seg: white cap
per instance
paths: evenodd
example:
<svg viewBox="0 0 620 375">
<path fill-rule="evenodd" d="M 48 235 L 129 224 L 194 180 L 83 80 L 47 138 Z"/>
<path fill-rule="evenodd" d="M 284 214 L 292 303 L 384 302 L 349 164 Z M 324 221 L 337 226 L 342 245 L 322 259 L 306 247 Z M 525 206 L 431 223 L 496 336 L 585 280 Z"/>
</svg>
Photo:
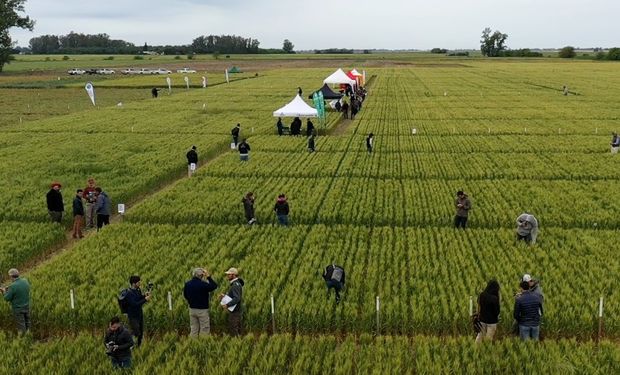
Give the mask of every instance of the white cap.
<svg viewBox="0 0 620 375">
<path fill-rule="evenodd" d="M 225 272 L 225 274 L 229 274 L 238 275 L 238 270 L 235 268 L 230 268 L 229 270 Z"/>
<path fill-rule="evenodd" d="M 206 271 L 202 268 L 198 267 L 200 268 L 195 268 L 193 271 L 193 276 L 196 277 L 200 277 L 205 275 Z"/>
<path fill-rule="evenodd" d="M 527 274 L 524 274 L 522 278 L 522 281 L 526 282 L 530 282 L 532 279 L 531 275 Z"/>
<path fill-rule="evenodd" d="M 17 269 L 13 268 L 8 271 L 8 275 L 11 277 L 18 277 L 19 275 L 19 271 Z"/>
</svg>

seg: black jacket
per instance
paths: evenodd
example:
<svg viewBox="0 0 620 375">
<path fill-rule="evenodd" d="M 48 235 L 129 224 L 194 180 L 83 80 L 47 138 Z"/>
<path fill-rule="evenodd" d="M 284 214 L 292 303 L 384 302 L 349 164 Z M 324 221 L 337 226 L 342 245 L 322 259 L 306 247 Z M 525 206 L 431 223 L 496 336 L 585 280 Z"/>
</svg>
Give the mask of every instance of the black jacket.
<svg viewBox="0 0 620 375">
<path fill-rule="evenodd" d="M 64 205 L 62 195 L 60 191 L 57 191 L 53 189 L 50 189 L 46 196 L 47 200 L 47 206 L 49 211 L 62 212 L 64 212 Z"/>
<path fill-rule="evenodd" d="M 310 121 L 307 122 L 307 126 L 306 135 L 308 136 L 312 135 L 314 130 L 314 126 L 312 122 Z"/>
<path fill-rule="evenodd" d="M 240 154 L 246 154 L 251 150 L 249 144 L 245 143 L 247 142 L 241 142 L 237 147 Z"/>
<path fill-rule="evenodd" d="M 248 221 L 254 218 L 254 201 L 246 197 L 245 196 L 242 200 L 243 206 L 244 206 L 245 216 Z"/>
<path fill-rule="evenodd" d="M 188 165 L 193 163 L 196 164 L 198 163 L 198 155 L 196 151 L 197 150 L 192 149 L 191 150 L 187 152 L 186 156 L 188 161 Z"/>
<path fill-rule="evenodd" d="M 497 324 L 498 322 L 500 311 L 500 304 L 499 297 L 485 292 L 482 292 L 479 296 L 478 302 L 479 306 L 480 321 L 487 324 Z"/>
<path fill-rule="evenodd" d="M 232 312 L 239 312 L 243 311 L 242 298 L 242 291 L 244 284 L 244 280 L 237 278 L 231 282 L 227 295 L 232 299 L 227 305 L 228 307 L 236 305 L 236 306 Z"/>
<path fill-rule="evenodd" d="M 345 282 L 345 273 L 344 269 L 340 266 L 336 265 L 328 265 L 325 269 L 323 274 L 322 277 L 323 277 L 325 281 L 331 281 L 329 280 L 340 281 L 344 286 Z M 334 274 L 334 270 L 337 270 L 335 269 L 340 270 L 341 274 L 340 280 L 337 280 L 337 278 L 333 278 Z"/>
<path fill-rule="evenodd" d="M 147 302 L 145 298 L 140 289 L 135 289 L 129 288 L 126 298 L 127 298 L 128 307 L 127 311 L 127 315 L 129 319 L 143 319 L 143 311 L 142 306 Z"/>
<path fill-rule="evenodd" d="M 288 215 L 289 213 L 289 206 L 287 201 L 285 200 L 277 200 L 277 201 L 274 207 L 274 211 L 275 211 L 277 215 Z"/>
<path fill-rule="evenodd" d="M 118 345 L 118 348 L 114 351 L 110 353 L 110 356 L 119 359 L 126 359 L 131 358 L 131 349 L 134 344 L 132 336 L 130 332 L 123 326 L 115 331 L 108 330 L 104 338 L 104 345 L 107 344 Z"/>
<path fill-rule="evenodd" d="M 525 291 L 515 300 L 514 317 L 518 324 L 529 327 L 539 326 L 543 312 L 542 295 L 534 293 L 530 291 Z"/>
<path fill-rule="evenodd" d="M 83 216 L 84 214 L 84 209 L 82 200 L 83 199 L 78 196 L 76 196 L 73 201 L 73 215 L 75 216 L 79 216 L 77 215 Z"/>
<path fill-rule="evenodd" d="M 183 294 L 185 299 L 187 300 L 190 308 L 197 309 L 209 309 L 210 292 L 214 291 L 218 286 L 212 278 L 208 276 L 207 281 L 200 280 L 202 279 L 195 277 L 185 283 Z"/>
<path fill-rule="evenodd" d="M 234 137 L 238 137 L 240 132 L 240 128 L 238 127 L 234 127 L 231 131 L 232 136 Z"/>
<path fill-rule="evenodd" d="M 315 149 L 315 141 L 313 137 L 309 137 L 308 140 L 308 149 L 313 150 Z"/>
</svg>

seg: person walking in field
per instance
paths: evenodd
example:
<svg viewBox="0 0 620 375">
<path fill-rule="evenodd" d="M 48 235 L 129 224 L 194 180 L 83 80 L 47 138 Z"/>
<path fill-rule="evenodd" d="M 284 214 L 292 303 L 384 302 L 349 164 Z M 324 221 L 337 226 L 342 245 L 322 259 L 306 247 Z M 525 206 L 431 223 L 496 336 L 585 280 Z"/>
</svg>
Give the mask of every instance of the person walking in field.
<svg viewBox="0 0 620 375">
<path fill-rule="evenodd" d="M 225 294 L 220 294 L 220 304 L 223 309 L 228 312 L 228 316 L 229 334 L 232 336 L 238 336 L 243 334 L 243 315 L 244 309 L 242 301 L 244 282 L 239 276 L 239 271 L 235 268 L 231 268 L 225 272 L 227 278 L 230 284 L 228 292 Z"/>
<path fill-rule="evenodd" d="M 370 155 L 371 154 L 373 149 L 374 143 L 374 134 L 370 132 L 366 139 L 366 143 L 367 151 Z"/>
<path fill-rule="evenodd" d="M 250 146 L 246 141 L 244 138 L 240 144 L 238 144 L 237 148 L 239 152 L 241 162 L 242 161 L 248 161 L 249 159 L 249 153 L 251 150 Z"/>
<path fill-rule="evenodd" d="M 311 134 L 308 138 L 308 142 L 307 148 L 308 146 L 308 151 L 311 153 L 315 152 L 315 138 L 314 134 Z"/>
<path fill-rule="evenodd" d="M 153 98 L 157 98 L 158 96 L 158 92 L 160 91 L 159 89 L 154 87 L 151 91 L 152 95 Z"/>
<path fill-rule="evenodd" d="M 519 330 L 519 335 L 522 341 L 533 340 L 538 341 L 540 333 L 540 324 L 543 313 L 543 308 L 542 297 L 538 294 L 532 292 L 528 282 L 522 281 L 520 285 L 521 293 L 515 298 L 514 314 L 514 318 L 517 322 Z"/>
<path fill-rule="evenodd" d="M 481 327 L 476 339 L 476 343 L 480 343 L 484 340 L 492 340 L 495 334 L 500 312 L 500 284 L 495 280 L 490 280 L 485 289 L 478 297 L 478 313 Z"/>
<path fill-rule="evenodd" d="M 612 135 L 611 144 L 610 142 L 611 149 L 611 153 L 613 154 L 617 154 L 620 147 L 620 137 L 617 133 L 613 132 Z"/>
<path fill-rule="evenodd" d="M 109 225 L 109 221 L 111 213 L 111 203 L 110 199 L 106 193 L 102 191 L 101 187 L 95 187 L 96 197 L 96 204 L 95 211 L 97 215 L 97 232 L 105 225 Z"/>
<path fill-rule="evenodd" d="M 522 240 L 529 244 L 535 244 L 537 239 L 538 231 L 538 222 L 536 218 L 532 215 L 527 213 L 523 213 L 518 217 L 516 221 L 517 225 L 516 237 L 518 241 Z"/>
<path fill-rule="evenodd" d="M 248 192 L 242 200 L 242 202 L 244 209 L 245 218 L 248 225 L 252 225 L 257 222 L 256 221 L 254 208 L 254 204 L 255 198 L 253 193 L 252 192 Z"/>
<path fill-rule="evenodd" d="M 95 209 L 96 205 L 96 186 L 94 178 L 90 177 L 87 181 L 87 186 L 83 190 L 83 197 L 86 202 L 85 213 L 85 226 L 88 228 L 94 228 L 95 226 L 96 213 Z"/>
<path fill-rule="evenodd" d="M 325 269 L 322 276 L 325 281 L 327 288 L 327 296 L 329 299 L 330 290 L 333 288 L 335 291 L 335 299 L 337 305 L 341 299 L 340 291 L 344 288 L 345 284 L 345 272 L 343 267 L 333 264 L 329 264 Z"/>
<path fill-rule="evenodd" d="M 288 226 L 289 205 L 286 198 L 285 194 L 280 194 L 275 204 L 274 209 L 278 222 L 282 226 Z"/>
<path fill-rule="evenodd" d="M 237 147 L 238 143 L 239 136 L 240 132 L 240 124 L 238 123 L 231 131 L 231 133 L 235 147 Z"/>
<path fill-rule="evenodd" d="M 137 344 L 138 348 L 142 344 L 144 329 L 144 320 L 143 305 L 150 301 L 151 297 L 151 293 L 150 288 L 147 288 L 147 292 L 143 294 L 140 288 L 141 284 L 141 280 L 139 276 L 133 275 L 129 277 L 130 288 L 125 290 L 124 297 L 127 307 L 126 312 L 133 337 L 134 335 L 137 339 Z"/>
<path fill-rule="evenodd" d="M 310 119 L 307 119 L 307 123 L 306 134 L 307 137 L 314 135 L 315 131 L 315 127 L 313 123 Z"/>
<path fill-rule="evenodd" d="M 25 279 L 20 277 L 19 271 L 13 268 L 8 271 L 8 274 L 12 282 L 8 287 L 0 287 L 0 292 L 3 294 L 4 300 L 10 303 L 17 330 L 22 334 L 27 333 L 30 329 L 31 325 L 30 314 L 30 283 Z"/>
<path fill-rule="evenodd" d="M 52 182 L 51 187 L 46 196 L 48 212 L 52 222 L 61 223 L 64 210 L 64 204 L 61 191 L 61 184 L 58 182 Z"/>
<path fill-rule="evenodd" d="M 346 119 L 350 118 L 349 117 L 349 105 L 345 100 L 344 103 L 342 105 L 341 110 L 343 114 L 343 118 Z"/>
<path fill-rule="evenodd" d="M 210 332 L 210 322 L 209 311 L 210 293 L 217 289 L 218 285 L 211 277 L 208 271 L 203 268 L 197 268 L 193 270 L 193 278 L 185 283 L 183 294 L 189 305 L 190 325 L 190 336 L 208 335 Z"/>
<path fill-rule="evenodd" d="M 458 191 L 456 196 L 455 203 L 456 213 L 454 221 L 455 228 L 461 228 L 465 230 L 468 218 L 468 213 L 471 208 L 471 203 L 467 195 L 462 191 Z"/>
<path fill-rule="evenodd" d="M 186 153 L 187 163 L 188 161 L 188 177 L 192 177 L 192 176 L 197 168 L 198 164 L 198 158 L 197 149 L 195 145 L 193 145 L 191 149 Z"/>
<path fill-rule="evenodd" d="M 83 195 L 83 189 L 78 189 L 74 198 L 72 206 L 73 215 L 74 219 L 73 226 L 73 232 L 72 237 L 78 239 L 83 237 L 82 232 L 82 226 L 84 222 L 84 208 L 82 199 Z"/>
<path fill-rule="evenodd" d="M 131 350 L 134 346 L 134 342 L 131 333 L 122 324 L 119 317 L 115 316 L 110 320 L 108 329 L 104 337 L 104 343 L 106 350 L 106 354 L 110 357 L 113 368 L 118 369 L 127 369 L 132 367 L 131 358 L 132 354 Z"/>
</svg>

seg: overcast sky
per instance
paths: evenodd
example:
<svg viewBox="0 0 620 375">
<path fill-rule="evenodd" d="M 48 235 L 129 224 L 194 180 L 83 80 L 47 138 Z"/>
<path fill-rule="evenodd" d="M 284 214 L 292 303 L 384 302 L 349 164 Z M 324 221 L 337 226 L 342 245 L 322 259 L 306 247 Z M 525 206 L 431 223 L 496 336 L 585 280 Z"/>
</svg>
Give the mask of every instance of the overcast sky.
<svg viewBox="0 0 620 375">
<path fill-rule="evenodd" d="M 435 47 L 455 49 L 478 49 L 481 30 L 488 26 L 508 34 L 508 48 L 541 48 L 571 45 L 578 47 L 609 47 L 620 46 L 620 0 L 359 0 L 355 1 L 237 0 L 26 0 L 26 11 L 36 22 L 34 32 L 12 29 L 11 36 L 21 46 L 27 46 L 30 38 L 45 34 L 66 34 L 72 31 L 84 33 L 107 33 L 114 39 L 122 39 L 139 45 L 188 44 L 198 35 L 221 34 L 234 34 L 258 39 L 262 48 L 281 48 L 283 39 L 289 38 L 297 49 L 347 48 L 428 49 Z"/>
</svg>

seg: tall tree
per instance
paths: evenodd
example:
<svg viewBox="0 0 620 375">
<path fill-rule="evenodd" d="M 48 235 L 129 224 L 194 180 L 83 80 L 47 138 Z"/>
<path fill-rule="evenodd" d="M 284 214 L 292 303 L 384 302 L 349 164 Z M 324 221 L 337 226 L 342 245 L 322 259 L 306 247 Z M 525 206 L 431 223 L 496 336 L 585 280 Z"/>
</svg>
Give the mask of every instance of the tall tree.
<svg viewBox="0 0 620 375">
<path fill-rule="evenodd" d="M 17 27 L 25 29 L 32 30 L 34 26 L 34 21 L 27 16 L 20 15 L 20 13 L 24 12 L 24 4 L 26 0 L 0 0 L 0 72 L 2 71 L 4 64 L 9 62 L 11 55 L 11 50 L 13 46 L 12 40 L 9 34 L 9 28 L 13 27 Z"/>
<path fill-rule="evenodd" d="M 559 55 L 560 58 L 574 58 L 576 55 L 575 48 L 571 46 L 565 46 L 560 50 L 558 55 Z"/>
<path fill-rule="evenodd" d="M 283 46 L 282 48 L 285 53 L 294 53 L 294 46 L 292 42 L 290 40 L 286 39 L 283 42 Z"/>
<path fill-rule="evenodd" d="M 497 30 L 493 34 L 491 29 L 487 27 L 482 31 L 481 47 L 480 47 L 482 55 L 489 57 L 495 57 L 500 56 L 502 51 L 506 49 L 505 42 L 509 35 L 504 34 Z"/>
</svg>

